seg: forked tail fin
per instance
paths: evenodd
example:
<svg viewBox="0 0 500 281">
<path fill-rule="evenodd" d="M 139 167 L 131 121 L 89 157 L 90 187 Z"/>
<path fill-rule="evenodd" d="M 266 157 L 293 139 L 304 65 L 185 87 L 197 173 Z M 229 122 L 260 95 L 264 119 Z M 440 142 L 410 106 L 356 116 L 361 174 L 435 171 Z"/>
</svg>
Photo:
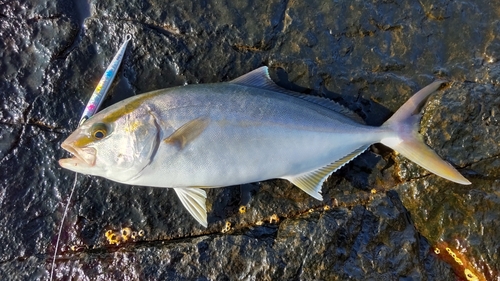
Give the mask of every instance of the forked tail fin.
<svg viewBox="0 0 500 281">
<path fill-rule="evenodd" d="M 421 107 L 429 95 L 436 91 L 444 81 L 436 81 L 427 86 L 419 91 L 413 96 L 402 106 L 398 110 L 392 117 L 383 124 L 383 127 L 390 128 L 395 132 L 395 136 L 383 138 L 380 142 L 393 149 L 407 158 L 433 173 L 454 182 L 467 185 L 472 183 L 465 178 L 453 167 L 447 162 L 443 160 L 431 149 L 424 143 L 422 137 L 418 132 L 418 125 L 421 117 L 419 113 Z"/>
</svg>

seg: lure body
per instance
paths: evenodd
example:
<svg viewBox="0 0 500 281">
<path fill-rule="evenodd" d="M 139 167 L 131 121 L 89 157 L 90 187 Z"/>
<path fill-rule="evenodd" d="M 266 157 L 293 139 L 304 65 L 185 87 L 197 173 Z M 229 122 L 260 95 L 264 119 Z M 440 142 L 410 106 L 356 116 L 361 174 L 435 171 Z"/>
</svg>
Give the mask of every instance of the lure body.
<svg viewBox="0 0 500 281">
<path fill-rule="evenodd" d="M 131 35 L 127 34 L 123 43 L 104 73 L 99 82 L 87 104 L 81 117 L 78 125 L 84 124 L 83 123 L 97 112 L 101 105 L 109 89 L 109 88 L 115 77 L 124 55 L 128 43 L 131 39 Z"/>
</svg>

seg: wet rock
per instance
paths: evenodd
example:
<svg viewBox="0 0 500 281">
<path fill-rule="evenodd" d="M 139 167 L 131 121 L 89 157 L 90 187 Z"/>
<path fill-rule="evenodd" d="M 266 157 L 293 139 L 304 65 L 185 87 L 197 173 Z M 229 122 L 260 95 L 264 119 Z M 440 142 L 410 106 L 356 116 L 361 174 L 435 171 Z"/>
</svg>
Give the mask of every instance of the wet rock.
<svg viewBox="0 0 500 281">
<path fill-rule="evenodd" d="M 447 182 L 418 168 L 407 160 L 403 160 L 405 178 L 409 177 L 415 179 L 397 187 L 404 204 L 410 212 L 418 230 L 435 245 L 440 242 L 448 243 L 455 249 L 462 248 L 465 257 L 472 260 L 471 264 L 487 277 L 485 280 L 494 280 L 498 278 L 499 263 L 495 251 L 496 243 L 488 242 L 497 240 L 500 225 L 496 220 L 500 212 L 500 198 L 498 192 L 499 180 L 498 176 L 500 128 L 495 115 L 500 101 L 498 95 L 499 89 L 497 85 L 487 84 L 454 82 L 449 90 L 442 91 L 442 98 L 428 104 L 422 123 L 421 130 L 430 146 L 434 147 L 439 154 L 459 168 L 472 182 L 472 186 L 462 186 Z M 467 126 L 462 124 L 474 124 Z"/>
<path fill-rule="evenodd" d="M 105 279 L 154 279 L 183 280 L 187 279 L 212 280 L 258 279 L 263 280 L 290 279 L 319 280 L 342 279 L 363 279 L 402 278 L 420 279 L 432 276 L 438 280 L 438 263 L 429 253 L 427 241 L 416 231 L 396 193 L 392 192 L 389 196 L 377 196 L 365 207 L 359 205 L 352 208 L 338 208 L 308 212 L 286 220 L 279 224 L 267 223 L 261 226 L 238 226 L 225 235 L 215 233 L 194 238 L 181 238 L 163 242 L 153 241 L 136 245 L 126 245 L 120 249 L 115 248 L 105 251 L 81 253 L 77 259 L 58 263 L 57 271 L 61 277 L 71 275 L 77 278 L 86 278 L 86 276 L 100 276 Z"/>
<path fill-rule="evenodd" d="M 454 280 L 450 266 L 431 253 L 434 243 L 460 238 L 469 248 L 468 255 L 489 265 L 493 272 L 498 272 L 498 240 L 500 209 L 498 205 L 499 138 L 498 131 L 498 35 L 498 11 L 490 2 L 317 1 L 240 2 L 138 1 L 117 2 L 51 1 L 44 4 L 21 1 L 0 4 L 0 96 L 3 102 L 0 111 L 0 245 L 0 276 L 4 279 L 48 279 L 57 231 L 75 175 L 59 168 L 56 161 L 65 155 L 58 145 L 76 127 L 80 114 L 102 73 L 128 32 L 134 36 L 104 106 L 145 91 L 186 84 L 227 81 L 262 65 L 269 65 L 273 79 L 288 89 L 331 98 L 358 113 L 368 125 L 380 125 L 413 93 L 438 77 L 450 81 L 444 89 L 431 97 L 425 108 L 420 129 L 427 143 L 472 181 L 472 186 L 458 186 L 431 174 L 383 146 L 376 145 L 331 176 L 323 188 L 324 202 L 317 201 L 282 179 L 208 191 L 209 227 L 205 230 L 192 219 L 171 190 L 121 185 L 99 178 L 79 175 L 64 227 L 55 270 L 57 279 L 189 279 L 212 280 L 254 279 L 263 280 L 292 279 L 421 279 Z M 137 234 L 133 239 L 110 245 L 105 233 L 118 233 L 127 227 Z"/>
</svg>

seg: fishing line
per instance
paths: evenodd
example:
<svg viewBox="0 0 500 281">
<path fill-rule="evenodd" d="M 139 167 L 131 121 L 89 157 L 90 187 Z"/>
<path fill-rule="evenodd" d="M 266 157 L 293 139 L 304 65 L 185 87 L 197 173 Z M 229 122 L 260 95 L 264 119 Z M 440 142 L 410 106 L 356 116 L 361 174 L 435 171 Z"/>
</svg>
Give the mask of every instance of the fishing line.
<svg viewBox="0 0 500 281">
<path fill-rule="evenodd" d="M 64 224 L 65 218 L 67 214 L 67 211 L 73 195 L 76 186 L 78 173 L 75 173 L 75 176 L 73 185 L 68 199 L 65 207 L 61 223 L 60 225 L 58 234 L 56 242 L 55 249 L 51 266 L 50 280 L 53 280 L 53 277 L 55 262 L 57 254 L 60 238 Z"/>
</svg>

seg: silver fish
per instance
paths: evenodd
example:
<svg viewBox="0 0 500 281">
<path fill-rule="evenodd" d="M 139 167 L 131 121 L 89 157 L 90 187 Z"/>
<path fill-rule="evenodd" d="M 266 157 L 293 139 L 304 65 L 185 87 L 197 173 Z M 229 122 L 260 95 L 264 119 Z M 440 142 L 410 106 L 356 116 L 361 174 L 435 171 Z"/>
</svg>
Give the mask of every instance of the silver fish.
<svg viewBox="0 0 500 281">
<path fill-rule="evenodd" d="M 420 119 L 418 111 L 429 95 L 439 88 L 443 81 L 435 82 L 422 89 L 411 98 L 387 121 L 380 128 L 361 124 L 358 117 L 347 109 L 327 99 L 299 94 L 279 87 L 270 78 L 266 67 L 262 67 L 232 81 L 223 83 L 192 85 L 159 90 L 128 98 L 99 112 L 72 133 L 62 144 L 62 148 L 72 153 L 74 157 L 58 161 L 62 167 L 76 172 L 104 177 L 122 183 L 136 185 L 173 188 L 186 208 L 203 226 L 207 227 L 206 193 L 202 188 L 214 188 L 278 178 L 286 179 L 318 200 L 322 200 L 321 189 L 323 183 L 328 176 L 368 148 L 371 144 L 379 142 L 385 144 L 431 172 L 452 181 L 462 184 L 471 184 L 459 172 L 423 143 L 416 130 Z"/>
</svg>

